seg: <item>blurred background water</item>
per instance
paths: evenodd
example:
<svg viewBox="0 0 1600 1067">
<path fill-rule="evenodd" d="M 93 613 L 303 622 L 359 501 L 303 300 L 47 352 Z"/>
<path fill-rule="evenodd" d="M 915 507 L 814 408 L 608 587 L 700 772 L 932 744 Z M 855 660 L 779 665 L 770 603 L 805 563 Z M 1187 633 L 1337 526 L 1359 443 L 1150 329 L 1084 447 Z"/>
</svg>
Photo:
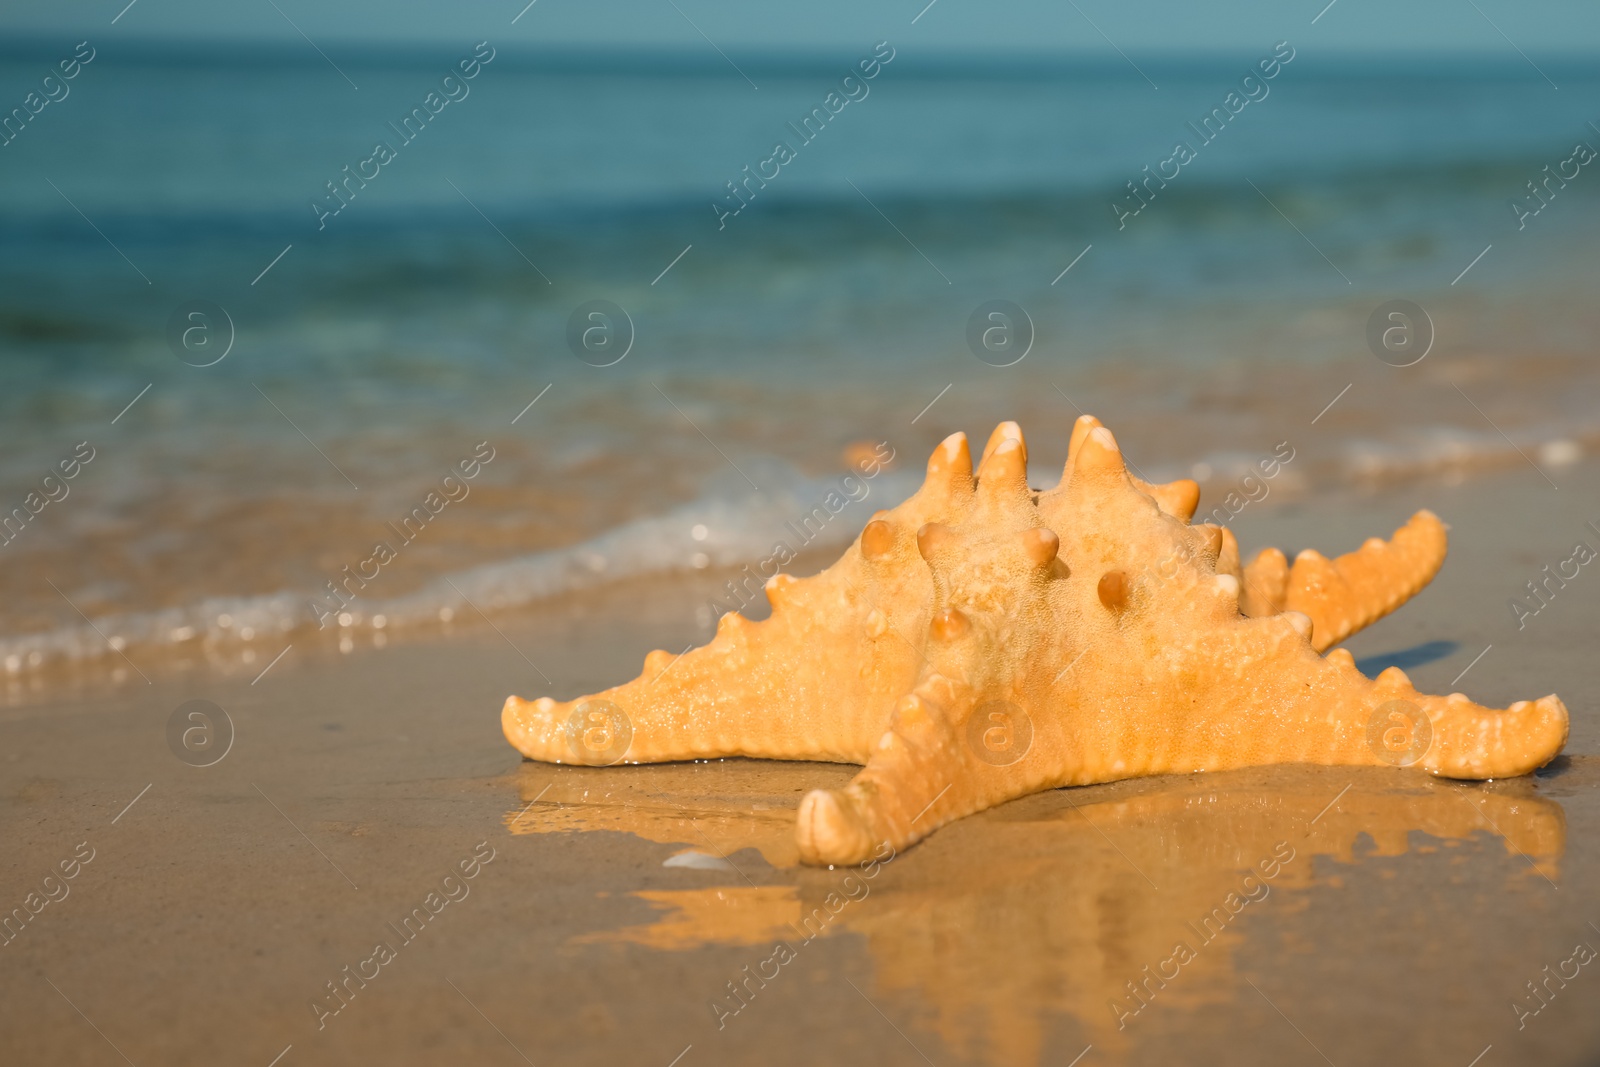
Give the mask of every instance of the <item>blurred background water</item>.
<svg viewBox="0 0 1600 1067">
<path fill-rule="evenodd" d="M 877 43 L 790 55 L 688 53 L 495 50 L 494 59 L 408 144 L 391 130 L 477 42 L 337 53 L 337 68 L 306 49 L 108 45 L 0 153 L 0 501 L 9 515 L 85 440 L 96 457 L 0 551 L 0 665 L 13 676 L 93 657 L 120 671 L 132 660 L 196 648 L 263 665 L 287 630 L 315 628 L 317 595 L 387 539 L 398 557 L 352 601 L 341 630 L 434 626 L 475 608 L 508 610 L 625 575 L 736 566 L 757 559 L 839 479 L 859 442 L 889 442 L 898 463 L 827 536 L 839 542 L 913 485 L 928 450 L 955 429 L 983 438 L 999 419 L 1018 418 L 1030 435 L 1036 485 L 1053 480 L 1080 409 L 1108 420 L 1145 474 L 1201 478 L 1211 498 L 1230 489 L 1236 467 L 1291 441 L 1297 458 L 1277 487 L 1293 493 L 1537 462 L 1545 477 L 1600 443 L 1590 270 L 1598 220 L 1587 167 L 1521 227 L 1509 203 L 1585 141 L 1600 148 L 1600 69 L 1569 59 L 1329 56 L 1305 45 L 1209 145 L 1192 130 L 1275 45 L 1263 34 L 1259 48 L 1200 58 L 976 59 L 889 44 L 896 54 L 809 144 L 791 131 Z M 1393 298 L 1424 306 L 1438 336 L 1424 362 L 1396 369 L 1368 349 L 1368 317 Z M 197 299 L 224 307 L 235 337 L 225 359 L 204 368 L 179 360 L 166 336 L 175 309 Z M 991 299 L 1024 308 L 1035 333 L 1025 359 L 1002 368 L 968 346 L 968 318 Z M 568 318 L 595 299 L 624 309 L 633 343 L 620 363 L 594 367 L 568 345 Z M 389 530 L 485 440 L 495 458 L 410 544 Z M 20 106 L 73 41 L 14 43 L 0 64 L 0 107 Z M 385 139 L 398 155 L 321 226 L 312 202 Z M 1198 157 L 1122 226 L 1112 206 L 1183 140 Z M 780 140 L 797 153 L 738 215 L 718 221 L 727 183 L 769 157 Z"/>
</svg>

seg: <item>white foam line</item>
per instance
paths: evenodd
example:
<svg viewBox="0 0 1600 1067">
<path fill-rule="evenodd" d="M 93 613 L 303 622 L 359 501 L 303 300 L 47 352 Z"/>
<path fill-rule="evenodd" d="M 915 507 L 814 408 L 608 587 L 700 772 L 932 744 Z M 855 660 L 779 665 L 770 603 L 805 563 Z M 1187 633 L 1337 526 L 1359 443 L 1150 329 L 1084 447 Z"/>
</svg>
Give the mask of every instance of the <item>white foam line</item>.
<svg viewBox="0 0 1600 1067">
<path fill-rule="evenodd" d="M 56 586 L 54 582 L 46 578 L 47 583 L 63 598 L 106 643 L 112 650 L 117 652 L 128 664 L 146 680 L 147 684 L 154 684 L 133 662 L 122 649 L 115 644 Z"/>
</svg>

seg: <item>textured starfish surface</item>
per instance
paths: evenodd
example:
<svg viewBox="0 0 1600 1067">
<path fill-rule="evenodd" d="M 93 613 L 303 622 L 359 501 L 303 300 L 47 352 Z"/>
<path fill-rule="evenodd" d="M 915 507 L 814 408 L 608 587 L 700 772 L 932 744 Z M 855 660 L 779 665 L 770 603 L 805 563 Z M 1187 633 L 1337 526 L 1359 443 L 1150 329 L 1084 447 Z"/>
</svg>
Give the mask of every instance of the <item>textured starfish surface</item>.
<svg viewBox="0 0 1600 1067">
<path fill-rule="evenodd" d="M 1568 712 L 1554 695 L 1495 711 L 1456 695 L 1419 694 L 1397 667 L 1369 681 L 1345 651 L 1319 652 L 1392 610 L 1429 581 L 1445 556 L 1445 528 L 1430 512 L 1419 512 L 1387 542 L 1375 540 L 1333 561 L 1306 550 L 1293 563 L 1269 548 L 1244 567 L 1228 529 L 1187 523 L 1199 500 L 1194 482 L 1152 485 L 1130 476 L 1111 432 L 1086 415 L 1075 426 L 1060 484 L 1037 494 L 1027 486 L 1025 442 L 1016 424 L 1004 423 L 992 434 L 974 478 L 965 437 L 953 434 L 934 451 L 922 489 L 898 507 L 875 515 L 838 563 L 809 580 L 777 575 L 766 585 L 773 616 L 760 623 L 727 613 L 711 643 L 678 657 L 656 650 L 635 681 L 572 702 L 507 700 L 501 720 L 509 742 L 530 759 L 595 765 L 735 756 L 851 762 L 866 766 L 844 790 L 812 791 L 801 803 L 797 828 L 800 856 L 811 863 L 860 862 L 884 842 L 901 849 L 954 819 L 1039 790 L 1145 775 L 1291 763 L 1409 765 L 1445 777 L 1476 779 L 1524 774 L 1553 759 L 1566 741 Z"/>
</svg>

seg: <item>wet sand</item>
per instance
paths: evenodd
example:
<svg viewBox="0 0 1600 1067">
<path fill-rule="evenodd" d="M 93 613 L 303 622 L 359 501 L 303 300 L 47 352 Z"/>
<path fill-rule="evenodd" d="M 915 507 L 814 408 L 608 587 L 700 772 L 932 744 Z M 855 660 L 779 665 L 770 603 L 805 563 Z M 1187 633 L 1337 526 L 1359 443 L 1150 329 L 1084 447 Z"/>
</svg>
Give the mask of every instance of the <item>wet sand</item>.
<svg viewBox="0 0 1600 1067">
<path fill-rule="evenodd" d="M 573 695 L 634 675 L 644 652 L 705 639 L 695 612 L 720 578 L 603 591 L 424 642 L 289 656 L 260 678 L 154 673 L 93 697 L 40 694 L 0 713 L 0 803 L 7 832 L 0 877 L 6 910 L 63 890 L 0 945 L 0 1059 L 7 1063 L 486 1064 L 943 1064 L 1254 1063 L 1581 1064 L 1600 1051 L 1600 977 L 1574 948 L 1600 945 L 1600 723 L 1595 714 L 1600 577 L 1587 567 L 1520 630 L 1506 601 L 1583 539 L 1600 546 L 1600 465 L 1551 470 L 1559 491 L 1528 466 L 1462 485 L 1251 504 L 1234 523 L 1243 545 L 1346 551 L 1428 505 L 1453 525 L 1446 569 L 1416 601 L 1348 643 L 1368 674 L 1397 662 L 1425 692 L 1460 690 L 1490 705 L 1559 692 L 1574 716 L 1567 755 L 1537 776 L 1484 784 L 1442 783 L 1405 770 L 1290 767 L 1142 780 L 1038 795 L 959 822 L 870 872 L 796 867 L 791 812 L 806 788 L 845 783 L 852 767 L 741 761 L 601 770 L 523 763 L 499 736 L 499 706 L 507 693 Z M 234 723 L 233 747 L 213 767 L 187 767 L 168 750 L 168 717 L 188 699 L 214 700 Z"/>
</svg>

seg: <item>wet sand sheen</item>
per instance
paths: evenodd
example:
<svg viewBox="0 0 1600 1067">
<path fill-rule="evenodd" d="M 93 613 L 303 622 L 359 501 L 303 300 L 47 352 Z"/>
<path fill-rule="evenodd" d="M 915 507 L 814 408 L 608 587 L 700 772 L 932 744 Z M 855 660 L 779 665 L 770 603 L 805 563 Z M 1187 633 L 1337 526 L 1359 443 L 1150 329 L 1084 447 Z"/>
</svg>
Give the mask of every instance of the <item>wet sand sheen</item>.
<svg viewBox="0 0 1600 1067">
<path fill-rule="evenodd" d="M 1579 533 L 1600 474 L 1586 465 L 1565 474 L 1561 499 L 1529 470 L 1451 490 L 1319 501 L 1240 517 L 1248 543 L 1349 545 L 1415 506 L 1430 506 L 1452 523 L 1452 556 L 1433 588 L 1350 644 L 1366 670 L 1402 660 L 1421 686 L 1445 687 L 1489 644 L 1458 685 L 1477 700 L 1556 690 L 1574 712 L 1569 755 L 1537 777 L 1466 786 L 1398 771 L 1295 767 L 1152 779 L 1038 795 L 962 821 L 874 870 L 808 870 L 794 865 L 792 811 L 805 789 L 847 781 L 850 767 L 741 761 L 602 769 L 523 764 L 499 737 L 498 707 L 506 692 L 544 692 L 524 653 L 568 696 L 632 672 L 645 649 L 696 641 L 692 594 L 621 590 L 443 641 L 282 663 L 258 683 L 193 676 L 126 686 L 103 698 L 15 706 L 0 721 L 7 825 L 14 828 L 3 883 L 15 906 L 85 840 L 96 856 L 4 946 L 0 1007 L 7 1062 L 114 1063 L 110 1042 L 134 1062 L 272 1062 L 352 1062 L 617 1063 L 720 1063 L 1068 1063 L 1092 1044 L 1083 1062 L 1469 1062 L 1491 1043 L 1500 1062 L 1576 1063 L 1600 1042 L 1588 969 L 1534 1001 L 1526 986 L 1600 938 L 1585 905 L 1600 878 L 1600 776 L 1587 639 L 1600 612 L 1580 578 L 1519 632 L 1505 601 Z M 185 767 L 167 751 L 165 728 L 173 707 L 195 696 L 223 705 L 237 730 L 232 750 L 212 768 Z M 482 841 L 495 857 L 435 912 L 425 901 Z M 382 941 L 397 957 L 365 980 L 357 972 Z M 663 867 L 686 848 L 727 863 Z M 409 940 L 395 929 L 423 906 Z"/>
<path fill-rule="evenodd" d="M 1567 839 L 1563 808 L 1523 780 L 1495 792 L 1361 768 L 1334 774 L 1293 769 L 1173 777 L 1058 793 L 1048 805 L 1013 804 L 956 853 L 928 859 L 917 882 L 885 879 L 877 895 L 875 873 L 844 868 L 822 886 L 743 884 L 740 857 L 718 886 L 632 893 L 661 914 L 653 922 L 576 934 L 568 946 L 626 942 L 668 952 L 708 945 L 756 946 L 760 962 L 741 970 L 707 1007 L 723 1028 L 755 1003 L 814 938 L 854 934 L 865 937 L 880 987 L 931 1007 L 932 1027 L 944 1044 L 984 1063 L 1043 1063 L 1045 1025 L 1056 1012 L 1074 1016 L 1097 1047 L 1125 1051 L 1145 1013 L 1228 1006 L 1248 987 L 1231 957 L 1242 930 L 1267 908 L 1299 909 L 1316 869 L 1443 853 L 1456 875 L 1496 882 L 1508 899 L 1536 899 L 1541 878 L 1556 883 Z M 595 783 L 569 805 L 551 792 L 507 820 L 513 833 L 559 833 L 566 827 L 619 830 L 666 843 L 698 838 L 720 854 L 771 841 L 772 819 L 737 802 L 693 813 L 704 798 L 661 795 L 670 782 L 629 782 L 612 790 Z"/>
</svg>

